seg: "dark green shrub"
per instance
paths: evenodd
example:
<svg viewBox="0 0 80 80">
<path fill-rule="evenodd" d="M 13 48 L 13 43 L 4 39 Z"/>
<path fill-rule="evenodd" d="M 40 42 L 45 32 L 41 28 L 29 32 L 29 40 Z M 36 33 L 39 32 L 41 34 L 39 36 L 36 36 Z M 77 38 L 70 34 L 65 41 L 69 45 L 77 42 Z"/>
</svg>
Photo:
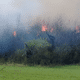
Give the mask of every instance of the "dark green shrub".
<svg viewBox="0 0 80 80">
<path fill-rule="evenodd" d="M 22 63 L 25 65 L 27 64 L 27 57 L 26 56 L 22 57 L 24 58 Z"/>
<path fill-rule="evenodd" d="M 44 49 L 43 48 L 51 46 L 51 44 L 47 42 L 46 38 L 45 40 L 43 39 L 44 40 L 40 39 L 34 40 L 35 39 L 28 41 L 30 42 L 25 42 L 25 47 L 27 56 L 28 56 L 32 57 L 29 55 L 32 55 L 36 53 L 36 51 L 39 52 L 42 50 L 40 49 Z"/>
<path fill-rule="evenodd" d="M 65 60 L 67 56 L 68 56 L 72 49 L 68 44 L 63 44 L 63 45 L 59 47 L 55 47 L 57 48 L 53 51 L 57 54 L 59 54 L 59 63 L 61 64 L 65 64 L 66 63 Z M 69 61 L 66 62 L 69 63 Z"/>
<path fill-rule="evenodd" d="M 6 62 L 4 58 L 0 58 L 0 64 L 5 64 Z"/>
<path fill-rule="evenodd" d="M 49 56 L 48 55 L 44 53 L 46 52 L 48 47 L 52 45 L 46 41 L 48 40 L 44 39 L 46 40 L 42 39 L 44 40 L 40 39 L 36 39 L 38 40 L 30 40 L 30 41 L 25 43 L 26 54 L 28 59 L 27 58 L 27 62 L 34 65 L 35 64 L 40 64 L 41 58 L 40 56 L 42 52 L 45 56 Z"/>
<path fill-rule="evenodd" d="M 19 50 L 21 49 L 17 49 L 17 51 L 15 51 L 13 55 L 10 55 L 12 56 L 8 59 L 12 61 L 9 62 L 19 63 L 19 64 L 23 62 L 23 55 L 25 55 L 25 49 Z"/>
<path fill-rule="evenodd" d="M 67 57 L 68 61 L 72 64 L 75 64 L 80 62 L 80 46 L 73 46 L 71 51 Z"/>
</svg>

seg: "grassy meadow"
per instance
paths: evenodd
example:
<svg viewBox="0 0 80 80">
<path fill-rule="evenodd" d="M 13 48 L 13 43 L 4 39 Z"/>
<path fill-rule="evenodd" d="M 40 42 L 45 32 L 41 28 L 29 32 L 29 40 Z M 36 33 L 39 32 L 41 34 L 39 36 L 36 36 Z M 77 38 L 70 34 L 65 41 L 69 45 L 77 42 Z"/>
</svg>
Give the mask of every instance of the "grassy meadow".
<svg viewBox="0 0 80 80">
<path fill-rule="evenodd" d="M 80 80 L 80 65 L 72 65 L 58 66 L 53 67 L 39 66 L 41 65 L 37 66 L 36 65 L 34 66 L 30 66 L 19 64 L 12 64 L 14 63 L 10 64 L 9 63 L 5 64 L 0 64 L 0 80 Z"/>
</svg>

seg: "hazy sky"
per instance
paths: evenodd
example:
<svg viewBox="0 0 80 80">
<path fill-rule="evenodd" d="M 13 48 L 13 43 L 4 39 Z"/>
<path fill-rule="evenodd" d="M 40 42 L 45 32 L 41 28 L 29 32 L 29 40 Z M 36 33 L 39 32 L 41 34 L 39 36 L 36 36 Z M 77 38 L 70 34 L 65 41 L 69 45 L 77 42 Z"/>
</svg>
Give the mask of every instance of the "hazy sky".
<svg viewBox="0 0 80 80">
<path fill-rule="evenodd" d="M 39 8 L 40 4 L 40 3 L 34 0 L 35 1 L 25 0 L 8 0 L 4 1 L 6 0 L 1 0 L 0 3 L 0 14 L 3 20 L 4 18 L 6 24 L 6 20 L 7 21 L 11 24 L 16 24 L 16 20 L 18 15 L 20 14 L 21 16 L 21 21 L 25 23 L 26 22 L 30 20 L 28 20 L 32 15 L 32 17 L 37 15 L 39 11 L 40 6 Z M 4 23 L 3 21 L 3 23 L 2 26 Z"/>
<path fill-rule="evenodd" d="M 17 15 L 20 14 L 21 16 L 21 22 L 23 22 L 26 27 L 27 24 L 26 23 L 31 21 L 30 25 L 34 25 L 31 23 L 36 22 L 36 19 L 38 16 L 40 20 L 44 20 L 43 19 L 47 21 L 48 21 L 48 17 L 51 23 L 52 23 L 58 18 L 55 18 L 61 15 L 62 18 L 64 22 L 64 23 L 63 27 L 65 24 L 67 28 L 73 28 L 78 25 L 80 25 L 79 20 L 80 22 L 80 0 L 0 0 L 0 14 L 1 20 L 0 18 L 1 23 L 0 26 L 5 25 L 6 25 L 7 21 L 8 22 L 11 24 L 16 24 Z M 73 22 L 76 21 L 76 24 Z"/>
</svg>

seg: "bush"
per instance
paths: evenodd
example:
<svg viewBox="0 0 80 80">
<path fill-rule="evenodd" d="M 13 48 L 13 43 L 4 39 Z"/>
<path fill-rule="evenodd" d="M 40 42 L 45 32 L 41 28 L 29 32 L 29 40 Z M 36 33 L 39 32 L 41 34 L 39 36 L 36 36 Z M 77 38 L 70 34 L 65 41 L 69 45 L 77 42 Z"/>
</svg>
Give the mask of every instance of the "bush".
<svg viewBox="0 0 80 80">
<path fill-rule="evenodd" d="M 21 49 L 16 49 L 18 50 L 14 52 L 14 55 L 13 53 L 9 59 L 10 61 L 11 59 L 10 64 L 11 62 L 22 63 L 23 61 L 23 55 L 25 55 L 25 49 L 19 50 Z"/>
<path fill-rule="evenodd" d="M 33 51 L 33 55 L 35 53 L 35 49 L 38 51 L 40 51 L 40 47 L 42 50 L 43 48 L 51 46 L 51 44 L 47 42 L 46 38 L 45 41 L 43 38 L 43 41 L 40 37 L 40 39 L 34 40 L 35 39 L 28 41 L 30 42 L 25 42 L 25 47 L 27 52 L 29 49 L 32 53 Z"/>
<path fill-rule="evenodd" d="M 0 64 L 5 64 L 6 62 L 4 58 L 0 58 Z"/>
<path fill-rule="evenodd" d="M 60 64 L 64 64 L 65 62 L 66 57 L 68 56 L 72 49 L 68 44 L 63 44 L 63 45 L 59 47 L 55 47 L 57 48 L 53 51 L 57 54 L 59 54 L 59 55 L 60 59 L 59 57 L 60 63 Z"/>
<path fill-rule="evenodd" d="M 24 56 L 23 64 L 26 65 L 27 63 L 27 58 L 28 57 Z"/>
<path fill-rule="evenodd" d="M 73 64 L 78 63 L 80 62 L 80 46 L 73 46 L 72 50 L 71 51 L 67 57 L 68 61 Z"/>
<path fill-rule="evenodd" d="M 37 59 L 38 55 L 40 55 L 41 53 L 45 53 L 45 51 L 47 51 L 47 48 L 52 45 L 46 41 L 48 40 L 44 39 L 46 40 L 42 39 L 44 40 L 40 39 L 36 39 L 38 40 L 30 40 L 29 42 L 25 42 L 25 46 L 27 57 L 28 58 L 30 58 L 29 62 L 32 62 L 30 63 L 34 62 L 34 60 L 32 61 L 30 57 L 32 57 L 34 54 L 35 56 L 34 57 L 36 57 Z M 37 61 L 36 60 L 36 62 L 37 62 Z"/>
<path fill-rule="evenodd" d="M 14 53 L 14 54 L 18 54 L 22 56 L 25 54 L 26 54 L 26 53 L 25 49 L 19 50 L 21 49 L 17 49 Z"/>
</svg>

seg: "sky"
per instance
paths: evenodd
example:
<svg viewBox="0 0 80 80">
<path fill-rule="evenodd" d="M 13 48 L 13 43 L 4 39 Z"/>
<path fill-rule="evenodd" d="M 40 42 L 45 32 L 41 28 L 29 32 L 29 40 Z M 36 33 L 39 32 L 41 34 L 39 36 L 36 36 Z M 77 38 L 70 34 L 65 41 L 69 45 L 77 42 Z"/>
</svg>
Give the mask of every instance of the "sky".
<svg viewBox="0 0 80 80">
<path fill-rule="evenodd" d="M 1 1 L 0 2 L 0 14 L 3 19 L 4 20 L 5 20 L 5 25 L 8 21 L 9 24 L 12 24 L 16 26 L 16 21 L 17 15 L 21 14 L 19 15 L 21 15 L 21 20 L 24 24 L 28 21 L 31 21 L 29 20 L 30 18 L 31 17 L 35 16 L 33 17 L 37 16 L 38 12 L 39 14 L 38 9 L 40 8 L 39 5 L 40 5 L 39 2 L 35 1 L 26 0 L 22 1 L 24 0 L 6 0 L 8 1 L 3 0 Z M 3 23 L 0 25 L 4 25 L 4 22 Z M 0 26 L 0 28 L 1 28 L 1 27 Z"/>
<path fill-rule="evenodd" d="M 16 32 L 13 30 L 18 29 L 21 29 L 22 33 L 23 32 L 25 31 L 22 31 L 22 29 L 27 30 L 33 29 L 32 28 L 33 26 L 37 24 L 36 23 L 42 24 L 42 31 L 45 31 L 45 27 L 46 29 L 48 28 L 46 27 L 51 28 L 51 33 L 54 29 L 50 27 L 52 27 L 56 22 L 60 22 L 58 23 L 62 25 L 60 26 L 65 30 L 70 31 L 68 30 L 74 31 L 75 29 L 78 34 L 79 32 L 80 24 L 79 20 L 80 22 L 80 0 L 0 0 L 0 44 L 2 48 L 2 46 L 5 47 L 6 45 L 6 49 L 4 50 L 8 50 L 10 48 L 11 44 L 10 44 L 8 48 L 8 44 L 10 43 L 11 35 L 14 34 L 12 35 L 16 36 Z M 34 34 L 32 33 L 31 32 L 29 36 L 26 36 L 29 38 L 31 36 L 33 37 Z M 20 24 L 18 27 L 18 19 L 20 19 Z M 55 32 L 60 36 L 59 31 Z M 59 20 L 59 19 L 63 21 L 61 23 Z M 9 32 L 10 35 L 6 34 Z M 2 40 L 3 42 L 5 44 L 2 44 Z M 20 41 L 16 42 L 18 41 L 15 42 L 17 43 Z M 36 31 L 37 30 L 33 31 L 36 32 Z M 18 43 L 21 44 L 21 43 L 22 42 Z M 2 50 L 1 48 L 0 52 Z M 16 30 L 18 31 L 20 30 Z M 46 26 L 47 24 L 47 27 Z"/>
<path fill-rule="evenodd" d="M 80 1 L 78 0 L 68 0 L 70 1 L 66 0 L 5 0 L 7 1 L 4 0 L 0 1 L 0 12 L 2 24 L 0 24 L 0 25 L 6 25 L 7 22 L 9 22 L 9 24 L 14 24 L 16 27 L 16 19 L 18 14 L 22 15 L 21 16 L 21 23 L 22 21 L 25 26 L 27 25 L 27 22 L 30 22 L 31 27 L 36 22 L 38 21 L 35 19 L 40 18 L 38 19 L 43 20 L 47 21 L 50 20 L 50 24 L 57 19 L 58 16 L 61 16 L 62 20 L 63 18 L 64 24 L 63 26 L 66 25 L 66 27 L 70 29 L 74 29 L 75 26 L 80 25 L 79 23 L 80 17 L 80 11 L 79 7 L 80 7 L 79 5 Z M 4 24 L 4 20 L 3 22 L 2 19 L 5 20 L 5 24 Z M 76 21 L 76 24 L 73 22 Z"/>
</svg>

